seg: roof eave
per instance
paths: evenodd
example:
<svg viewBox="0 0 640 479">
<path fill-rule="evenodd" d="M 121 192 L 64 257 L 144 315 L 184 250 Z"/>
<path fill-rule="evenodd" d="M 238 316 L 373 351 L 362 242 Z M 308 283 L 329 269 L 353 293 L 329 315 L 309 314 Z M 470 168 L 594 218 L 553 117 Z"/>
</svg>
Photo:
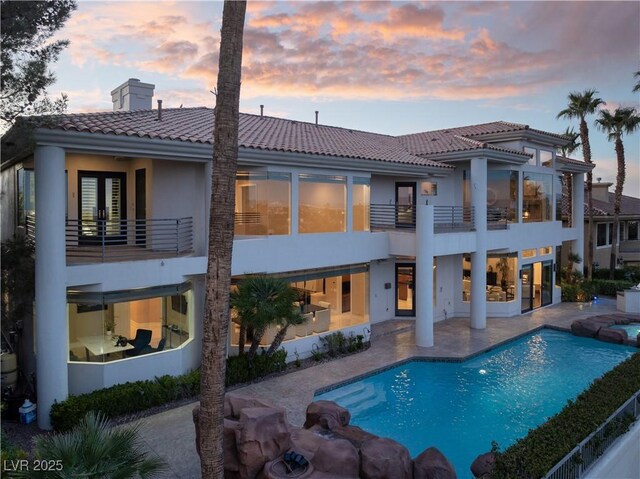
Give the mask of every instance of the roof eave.
<svg viewBox="0 0 640 479">
<path fill-rule="evenodd" d="M 424 158 L 445 163 L 451 162 L 466 161 L 470 160 L 474 158 L 481 157 L 491 160 L 512 164 L 519 165 L 527 163 L 529 157 L 522 155 L 499 151 L 487 148 L 479 148 L 477 149 L 439 153 L 419 156 Z"/>
<path fill-rule="evenodd" d="M 469 135 L 463 135 L 470 138 L 490 142 L 519 141 L 526 140 L 545 145 L 555 149 L 566 145 L 571 141 L 568 139 L 564 140 L 554 135 L 528 129 L 521 130 L 510 131 L 506 132 Z"/>
</svg>

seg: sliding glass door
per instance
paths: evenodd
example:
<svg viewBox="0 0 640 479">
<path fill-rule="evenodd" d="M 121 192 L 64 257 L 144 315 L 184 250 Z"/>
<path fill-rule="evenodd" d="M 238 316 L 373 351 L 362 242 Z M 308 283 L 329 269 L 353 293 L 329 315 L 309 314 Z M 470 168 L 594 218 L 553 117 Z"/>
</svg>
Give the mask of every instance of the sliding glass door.
<svg viewBox="0 0 640 479">
<path fill-rule="evenodd" d="M 80 244 L 120 243 L 125 241 L 126 227 L 124 220 L 126 220 L 126 173 L 79 171 L 78 176 L 78 197 L 80 217 Z"/>
</svg>

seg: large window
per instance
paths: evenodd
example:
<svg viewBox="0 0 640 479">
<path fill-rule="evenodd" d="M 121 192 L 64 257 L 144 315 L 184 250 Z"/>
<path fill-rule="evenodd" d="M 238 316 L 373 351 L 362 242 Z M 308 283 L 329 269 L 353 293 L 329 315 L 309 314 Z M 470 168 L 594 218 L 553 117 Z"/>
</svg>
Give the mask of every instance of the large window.
<svg viewBox="0 0 640 479">
<path fill-rule="evenodd" d="M 235 235 L 286 235 L 290 233 L 291 177 L 289 173 L 269 172 L 238 172 L 236 182 L 235 231 Z"/>
<path fill-rule="evenodd" d="M 539 155 L 540 165 L 546 167 L 553 167 L 553 152 L 551 151 L 543 150 L 539 150 Z"/>
<path fill-rule="evenodd" d="M 136 357 L 179 347 L 189 339 L 193 312 L 193 299 L 190 282 L 179 285 L 131 291 L 123 291 L 108 293 L 91 293 L 75 291 L 68 291 L 69 353 L 70 361 L 107 362 L 132 357 Z"/>
<path fill-rule="evenodd" d="M 509 255 L 492 255 L 487 257 L 486 268 L 486 302 L 503 302 L 514 301 L 516 298 L 516 272 L 517 258 L 515 254 Z M 463 255 L 463 284 L 462 297 L 463 301 L 467 302 L 471 300 L 471 263 L 469 255 Z"/>
<path fill-rule="evenodd" d="M 370 178 L 364 178 L 354 177 L 352 189 L 353 204 L 352 208 L 353 214 L 353 231 L 370 231 Z"/>
<path fill-rule="evenodd" d="M 369 278 L 368 265 L 351 265 L 339 268 L 305 271 L 281 275 L 297 292 L 297 300 L 294 306 L 299 307 L 306 320 L 303 324 L 289 327 L 284 341 L 294 340 L 369 322 Z M 240 328 L 236 313 L 232 312 L 232 323 L 230 329 L 231 346 L 238 346 Z M 261 345 L 269 347 L 278 331 L 278 326 L 270 326 L 262 338 Z M 252 331 L 248 329 L 246 341 L 251 342 Z"/>
<path fill-rule="evenodd" d="M 523 179 L 523 222 L 540 222 L 552 220 L 552 175 L 525 172 Z"/>
<path fill-rule="evenodd" d="M 304 174 L 299 175 L 299 220 L 298 228 L 300 233 L 346 232 L 346 176 L 331 176 Z"/>
<path fill-rule="evenodd" d="M 524 152 L 531 155 L 533 156 L 527 162 L 532 165 L 537 165 L 537 152 L 536 148 L 524 147 Z"/>
<path fill-rule="evenodd" d="M 638 240 L 639 236 L 638 231 L 638 221 L 628 221 L 627 224 L 627 235 L 626 239 L 629 240 Z"/>
<path fill-rule="evenodd" d="M 612 241 L 613 231 L 613 223 L 598 223 L 596 226 L 596 247 L 602 247 L 611 245 Z"/>
<path fill-rule="evenodd" d="M 19 169 L 17 173 L 17 224 L 23 226 L 26 224 L 26 217 L 35 214 L 35 178 L 34 171 L 29 169 Z"/>
<path fill-rule="evenodd" d="M 518 196 L 518 172 L 505 170 L 489 170 L 487 173 L 487 218 L 489 222 L 506 221 L 517 222 Z"/>
</svg>

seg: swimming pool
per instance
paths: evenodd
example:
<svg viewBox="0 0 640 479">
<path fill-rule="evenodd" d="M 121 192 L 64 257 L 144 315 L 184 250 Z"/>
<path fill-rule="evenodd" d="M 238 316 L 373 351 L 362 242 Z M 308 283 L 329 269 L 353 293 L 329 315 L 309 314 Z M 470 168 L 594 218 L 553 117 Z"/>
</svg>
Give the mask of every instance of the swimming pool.
<svg viewBox="0 0 640 479">
<path fill-rule="evenodd" d="M 461 363 L 413 361 L 318 395 L 316 399 L 334 400 L 352 413 L 351 423 L 380 436 L 389 437 L 405 445 L 413 458 L 429 446 L 436 446 L 452 462 L 459 478 L 471 477 L 470 466 L 477 455 L 489 451 L 493 439 L 504 449 L 559 411 L 569 399 L 573 399 L 595 379 L 634 353 L 637 348 L 615 345 L 552 330 L 542 330 Z"/>
<path fill-rule="evenodd" d="M 640 324 L 634 323 L 636 324 L 620 325 L 616 325 L 610 326 L 610 328 L 617 329 L 621 329 L 626 331 L 629 339 L 630 338 L 635 339 L 640 333 Z"/>
</svg>

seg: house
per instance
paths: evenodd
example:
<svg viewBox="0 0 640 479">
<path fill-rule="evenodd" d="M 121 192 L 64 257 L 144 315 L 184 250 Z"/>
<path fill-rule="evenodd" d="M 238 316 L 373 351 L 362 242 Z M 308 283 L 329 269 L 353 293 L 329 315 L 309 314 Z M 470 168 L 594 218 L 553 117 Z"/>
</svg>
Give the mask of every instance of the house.
<svg viewBox="0 0 640 479">
<path fill-rule="evenodd" d="M 583 249 L 583 208 L 572 208 L 572 222 L 562 223 L 562 174 L 573 183 L 572 204 L 584 204 L 583 174 L 589 168 L 582 162 L 556 157 L 555 150 L 567 142 L 563 136 L 501 121 L 397 137 L 259 115 L 241 114 L 232 273 L 235 279 L 256 271 L 285 277 L 300 293 L 300 304 L 310 321 L 291 332 L 282 345 L 291 353 L 308 356 L 321 335 L 331 331 L 362 334 L 374 323 L 397 317 L 415 318 L 417 345 L 433 346 L 433 323 L 453 317 L 468 317 L 471 328 L 484 329 L 487 316 L 513 317 L 560 301 L 556 265 L 562 248 Z M 48 411 L 55 400 L 116 384 L 168 374 L 180 374 L 198 366 L 200 358 L 211 172 L 213 110 L 208 108 L 152 109 L 153 86 L 132 78 L 112 92 L 115 112 L 64 115 L 50 119 L 31 132 L 30 149 L 18 145 L 24 134 L 18 124 L 4 136 L 2 172 L 3 196 L 2 230 L 4 238 L 19 227 L 36 238 L 35 350 L 37 354 L 39 426 L 49 427 Z M 141 352 L 128 343 L 116 344 L 117 336 L 134 337 L 142 332 L 150 337 L 149 348 Z M 232 323 L 229 350 L 237 346 L 237 328 Z"/>
<path fill-rule="evenodd" d="M 613 233 L 613 222 L 615 194 L 608 190 L 614 183 L 603 182 L 599 180 L 592 184 L 593 210 L 593 217 L 594 223 L 592 231 L 593 237 L 593 261 L 596 268 L 609 268 Z M 640 199 L 624 195 L 622 195 L 619 219 L 618 250 L 617 267 L 630 266 L 640 266 L 640 238 L 638 230 L 640 219 Z M 587 228 L 585 225 L 584 254 L 583 258 L 587 258 L 588 238 Z M 585 218 L 588 218 L 588 204 L 585 204 Z"/>
</svg>

